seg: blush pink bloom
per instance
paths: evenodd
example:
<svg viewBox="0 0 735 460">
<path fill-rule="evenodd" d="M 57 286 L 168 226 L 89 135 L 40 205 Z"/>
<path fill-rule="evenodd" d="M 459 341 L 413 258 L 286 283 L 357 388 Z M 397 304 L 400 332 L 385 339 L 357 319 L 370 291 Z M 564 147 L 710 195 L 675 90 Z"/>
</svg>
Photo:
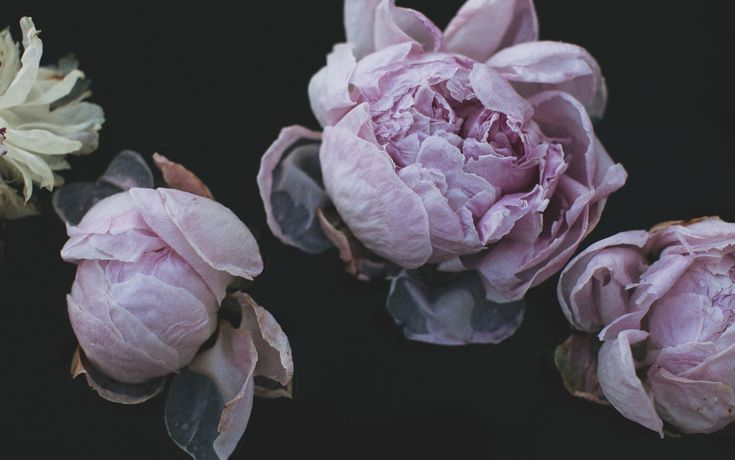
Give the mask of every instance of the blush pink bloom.
<svg viewBox="0 0 735 460">
<path fill-rule="evenodd" d="M 188 365 L 204 343 L 217 329 L 217 312 L 231 281 L 236 277 L 251 279 L 262 271 L 262 263 L 256 242 L 247 228 L 232 212 L 215 201 L 177 190 L 133 188 L 100 201 L 88 212 L 77 226 L 68 226 L 69 240 L 61 251 L 63 259 L 78 264 L 77 276 L 67 299 L 71 323 L 84 353 L 91 363 L 108 376 L 125 383 L 139 383 L 174 372 Z"/>
<path fill-rule="evenodd" d="M 623 167 L 614 163 L 595 136 L 590 118 L 603 115 L 607 92 L 597 62 L 583 49 L 574 45 L 539 41 L 536 13 L 530 0 L 468 0 L 444 32 L 418 11 L 397 7 L 392 0 L 345 0 L 345 20 L 348 43 L 336 45 L 325 66 L 312 79 L 308 88 L 312 109 L 324 129 L 319 150 L 320 175 L 311 179 L 323 182 L 323 190 L 312 186 L 299 188 L 298 204 L 306 208 L 331 202 L 354 237 L 375 254 L 409 270 L 431 263 L 446 271 L 478 270 L 490 301 L 505 303 L 521 299 L 529 289 L 549 278 L 563 266 L 599 220 L 608 196 L 622 186 L 627 178 Z M 297 245 L 274 202 L 274 189 L 287 179 L 285 161 L 275 181 L 273 171 L 295 143 L 286 140 L 297 135 L 299 128 L 288 128 L 264 157 L 259 180 L 271 227 L 286 242 Z M 319 134 L 302 130 L 308 143 L 319 142 Z M 304 158 L 309 144 L 296 148 Z"/>
<path fill-rule="evenodd" d="M 658 226 L 652 230 L 623 232 L 594 244 L 577 256 L 563 271 L 558 286 L 559 299 L 566 317 L 576 329 L 590 333 L 598 333 L 603 343 L 597 357 L 596 376 L 604 396 L 622 415 L 662 434 L 664 420 L 685 433 L 711 433 L 735 421 L 735 233 L 735 225 L 710 218 L 687 223 L 669 223 Z"/>
</svg>

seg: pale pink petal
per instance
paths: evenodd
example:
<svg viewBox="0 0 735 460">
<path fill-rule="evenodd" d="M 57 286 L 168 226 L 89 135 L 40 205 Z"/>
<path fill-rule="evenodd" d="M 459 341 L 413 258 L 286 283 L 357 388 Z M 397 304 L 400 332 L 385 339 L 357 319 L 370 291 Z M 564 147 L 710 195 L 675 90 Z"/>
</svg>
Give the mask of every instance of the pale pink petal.
<svg viewBox="0 0 735 460">
<path fill-rule="evenodd" d="M 427 52 L 438 50 L 441 46 L 442 33 L 434 24 L 420 12 L 410 9 L 397 7 L 394 0 L 382 0 L 376 8 L 374 18 L 374 40 L 375 50 L 379 50 L 392 45 L 408 42 L 414 42 L 420 45 Z"/>
<path fill-rule="evenodd" d="M 396 174 L 392 163 L 388 156 L 374 145 L 341 128 L 327 128 L 324 134 L 320 155 L 325 186 L 339 213 L 358 239 L 375 253 L 405 267 L 417 267 L 424 264 L 431 256 L 432 250 L 427 213 L 420 198 L 410 190 Z"/>
<path fill-rule="evenodd" d="M 654 365 L 649 369 L 648 376 L 658 411 L 666 421 L 675 425 L 685 433 L 711 433 L 720 430 L 735 420 L 735 393 L 730 386 L 719 382 L 692 380 L 674 375 L 665 369 Z"/>
<path fill-rule="evenodd" d="M 487 109 L 504 113 L 512 120 L 523 123 L 531 117 L 533 110 L 529 102 L 519 95 L 511 85 L 495 70 L 484 64 L 476 63 L 472 69 L 469 77 L 471 85 L 475 93 L 477 98 L 483 105 Z"/>
<path fill-rule="evenodd" d="M 494 68 L 505 78 L 509 80 L 520 94 L 527 98 L 545 90 L 559 90 L 569 93 L 583 104 L 592 118 L 602 118 L 606 103 L 607 89 L 598 64 L 588 52 L 579 46 L 557 42 L 540 41 L 520 44 L 500 51 L 488 61 L 488 65 Z"/>
<path fill-rule="evenodd" d="M 598 370 L 598 377 L 600 385 L 607 400 L 624 416 L 656 432 L 663 436 L 663 422 L 656 412 L 650 392 L 644 388 L 643 384 L 636 374 L 636 368 L 632 353 L 631 346 L 646 339 L 648 335 L 645 331 L 628 330 L 620 333 L 617 338 L 604 343 L 599 353 Z"/>
<path fill-rule="evenodd" d="M 256 240 L 243 222 L 230 210 L 217 202 L 188 193 L 170 189 L 158 189 L 168 214 L 190 244 L 204 260 L 214 268 L 250 280 L 262 271 L 263 266 Z"/>
<path fill-rule="evenodd" d="M 313 113 L 322 126 L 332 126 L 354 105 L 349 90 L 349 83 L 356 66 L 356 60 L 349 45 L 343 44 L 338 44 L 327 58 L 327 65 L 315 74 L 310 81 L 308 87 L 308 93 Z"/>
<path fill-rule="evenodd" d="M 561 273 L 557 290 L 558 299 L 564 313 L 568 320 L 575 328 L 589 332 L 595 332 L 603 325 L 600 316 L 602 311 L 607 306 L 599 303 L 600 299 L 590 295 L 592 290 L 592 284 L 597 282 L 593 277 L 607 277 L 611 279 L 618 274 L 611 272 L 621 263 L 630 270 L 638 269 L 640 276 L 640 270 L 644 269 L 645 255 L 641 250 L 648 240 L 648 233 L 644 231 L 631 231 L 621 233 L 597 242 L 583 251 L 571 261 Z M 623 249 L 625 252 L 613 252 L 602 259 L 594 260 L 601 254 L 610 249 Z M 622 281 L 614 286 L 627 287 Z"/>
<path fill-rule="evenodd" d="M 134 188 L 128 191 L 147 225 L 170 247 L 190 264 L 203 279 L 219 303 L 224 298 L 227 285 L 232 281 L 232 275 L 216 268 L 206 261 L 192 245 L 179 227 L 174 222 L 167 209 L 163 196 L 158 190 Z M 204 226 L 200 227 L 199 231 L 208 232 L 212 229 L 211 222 L 204 220 Z M 201 201 L 207 200 L 190 194 L 191 197 Z M 182 194 L 186 192 L 176 192 Z"/>
<path fill-rule="evenodd" d="M 378 6 L 382 0 L 344 0 L 344 22 L 347 41 L 352 45 L 355 56 L 359 59 L 375 51 L 375 14 Z"/>
<path fill-rule="evenodd" d="M 66 296 L 71 324 L 82 348 L 91 362 L 106 375 L 121 382 L 130 383 L 141 383 L 153 377 L 168 375 L 179 367 L 179 357 L 175 350 L 161 343 L 147 328 L 134 321 L 121 329 L 117 326 L 123 322 L 119 316 L 128 316 L 120 308 L 113 304 L 105 289 L 106 283 L 104 272 L 98 261 L 82 261 L 79 266 L 71 295 Z"/>
<path fill-rule="evenodd" d="M 538 21 L 532 0 L 467 0 L 447 27 L 444 36 L 444 48 L 448 51 L 462 54 L 480 62 L 484 62 L 501 49 L 521 43 L 534 41 L 538 39 Z"/>
</svg>

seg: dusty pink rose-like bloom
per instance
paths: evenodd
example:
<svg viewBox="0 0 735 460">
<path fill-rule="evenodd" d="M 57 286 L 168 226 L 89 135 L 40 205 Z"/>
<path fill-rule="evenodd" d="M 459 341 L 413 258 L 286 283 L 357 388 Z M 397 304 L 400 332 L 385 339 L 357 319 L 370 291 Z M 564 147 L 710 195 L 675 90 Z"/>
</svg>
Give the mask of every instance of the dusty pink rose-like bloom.
<svg viewBox="0 0 735 460">
<path fill-rule="evenodd" d="M 652 430 L 663 433 L 664 420 L 684 433 L 712 433 L 735 421 L 735 225 L 715 218 L 694 221 L 661 224 L 650 231 L 623 232 L 594 244 L 577 256 L 563 271 L 559 283 L 558 292 L 563 311 L 575 329 L 589 333 L 598 333 L 602 344 L 598 353 L 593 342 L 586 348 L 575 345 L 583 343 L 579 334 L 566 343 L 564 355 L 571 349 L 571 357 L 561 369 L 569 386 L 585 387 L 588 396 L 596 392 L 625 416 Z"/>
<path fill-rule="evenodd" d="M 247 228 L 231 211 L 214 201 L 191 194 L 171 189 L 133 188 L 100 201 L 84 217 L 79 224 L 68 228 L 70 238 L 62 250 L 63 259 L 78 264 L 77 275 L 67 300 L 71 322 L 81 346 L 90 362 L 107 375 L 121 382 L 138 383 L 175 372 L 189 364 L 201 346 L 214 332 L 217 326 L 217 312 L 226 292 L 227 286 L 235 276 L 251 279 L 262 271 L 262 263 L 257 244 Z"/>
<path fill-rule="evenodd" d="M 613 162 L 595 135 L 590 117 L 603 115 L 607 91 L 597 63 L 583 48 L 568 44 L 538 41 L 537 18 L 531 0 L 467 1 L 444 32 L 418 11 L 397 7 L 392 0 L 345 0 L 345 20 L 348 43 L 336 45 L 325 66 L 312 79 L 308 87 L 312 110 L 325 130 L 322 135 L 297 127 L 287 128 L 263 158 L 259 181 L 271 229 L 285 242 L 314 253 L 330 245 L 313 244 L 320 229 L 313 208 L 333 206 L 352 236 L 372 253 L 404 269 L 415 269 L 431 263 L 444 271 L 478 270 L 489 301 L 500 303 L 519 301 L 527 291 L 559 271 L 599 220 L 608 196 L 622 186 L 627 178 L 623 167 Z"/>
<path fill-rule="evenodd" d="M 195 458 L 229 458 L 246 429 L 255 397 L 290 397 L 293 366 L 289 341 L 276 320 L 247 294 L 236 289 L 262 272 L 263 264 L 256 241 L 246 226 L 228 209 L 215 201 L 210 190 L 193 172 L 157 153 L 152 157 L 169 188 L 154 188 L 154 176 L 143 157 L 132 150 L 118 154 L 98 181 L 66 185 L 55 192 L 53 202 L 56 212 L 66 223 L 70 239 L 60 253 L 65 260 L 77 264 L 77 275 L 67 299 L 70 320 L 80 345 L 72 361 L 72 376 L 84 375 L 89 385 L 103 398 L 122 404 L 139 404 L 168 389 L 165 407 L 166 429 L 175 443 Z"/>
</svg>

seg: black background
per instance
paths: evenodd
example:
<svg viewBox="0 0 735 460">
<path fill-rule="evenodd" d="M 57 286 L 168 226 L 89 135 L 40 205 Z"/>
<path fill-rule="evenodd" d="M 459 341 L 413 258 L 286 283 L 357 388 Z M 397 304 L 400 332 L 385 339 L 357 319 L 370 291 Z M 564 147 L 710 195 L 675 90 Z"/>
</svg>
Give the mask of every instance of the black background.
<svg viewBox="0 0 735 460">
<path fill-rule="evenodd" d="M 0 24 L 11 24 L 18 39 L 17 20 L 23 15 L 32 15 L 44 41 L 46 64 L 73 50 L 93 82 L 93 100 L 104 107 L 107 118 L 97 153 L 74 161 L 67 181 L 89 180 L 98 176 L 115 153 L 129 147 L 150 156 L 155 150 L 185 164 L 203 178 L 221 202 L 235 211 L 257 234 L 267 266 L 250 293 L 273 313 L 290 337 L 296 364 L 296 400 L 256 400 L 248 429 L 232 458 L 491 458 L 643 456 L 716 458 L 732 455 L 735 439 L 722 436 L 695 436 L 663 440 L 612 410 L 572 398 L 565 392 L 551 360 L 552 350 L 569 332 L 555 297 L 556 276 L 529 293 L 527 318 L 516 336 L 501 345 L 443 348 L 406 341 L 383 308 L 387 283 L 362 284 L 344 273 L 334 250 L 314 257 L 279 243 L 268 231 L 255 180 L 260 157 L 283 125 L 298 124 L 319 128 L 310 110 L 305 87 L 333 44 L 343 40 L 341 1 L 146 3 L 117 6 L 100 1 L 90 6 L 69 2 L 39 3 L 19 0 L 2 2 Z M 728 2 L 537 0 L 542 38 L 571 42 L 587 48 L 601 64 L 610 92 L 608 112 L 596 130 L 614 159 L 624 164 L 630 175 L 627 186 L 612 197 L 598 228 L 583 246 L 618 231 L 648 227 L 660 221 L 714 214 L 735 220 L 735 193 L 733 189 L 735 120 L 733 15 L 725 9 Z M 63 263 L 57 255 L 65 240 L 64 227 L 49 208 L 49 193 L 43 192 L 44 214 L 7 224 L 8 254 L 0 270 L 0 343 L 3 354 L 0 418 L 3 459 L 186 459 L 165 433 L 162 397 L 135 408 L 115 405 L 99 398 L 82 380 L 71 381 L 68 369 L 75 342 L 66 314 L 64 296 L 73 281 L 74 266 Z M 398 2 L 420 9 L 443 28 L 462 0 Z"/>
</svg>

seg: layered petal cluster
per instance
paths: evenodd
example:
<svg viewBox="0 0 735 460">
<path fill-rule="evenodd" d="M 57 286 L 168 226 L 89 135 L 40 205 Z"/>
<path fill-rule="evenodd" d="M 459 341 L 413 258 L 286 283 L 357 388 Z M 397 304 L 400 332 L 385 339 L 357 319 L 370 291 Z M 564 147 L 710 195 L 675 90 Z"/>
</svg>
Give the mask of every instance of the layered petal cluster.
<svg viewBox="0 0 735 460">
<path fill-rule="evenodd" d="M 634 231 L 621 233 L 592 245 L 573 260 L 561 275 L 558 292 L 563 311 L 573 326 L 580 331 L 598 333 L 603 342 L 597 357 L 597 379 L 605 398 L 626 417 L 658 432 L 662 432 L 664 420 L 685 433 L 711 433 L 735 421 L 735 225 L 715 218 L 708 218 L 692 222 L 663 224 L 649 231 Z"/>
<path fill-rule="evenodd" d="M 217 312 L 233 277 L 251 279 L 262 271 L 262 262 L 256 242 L 246 226 L 228 209 L 212 200 L 177 190 L 134 188 L 104 199 L 91 208 L 77 226 L 68 226 L 69 240 L 61 251 L 64 260 L 79 264 L 71 293 L 67 298 L 70 319 L 80 345 L 89 361 L 107 376 L 124 383 L 139 383 L 174 372 L 188 365 L 203 344 L 217 328 Z"/>
<path fill-rule="evenodd" d="M 319 171 L 301 191 L 310 193 L 317 205 L 332 204 L 354 237 L 373 253 L 409 270 L 431 263 L 446 271 L 479 270 L 490 301 L 509 302 L 521 299 L 528 290 L 557 272 L 599 220 L 607 197 L 623 185 L 627 176 L 622 166 L 615 164 L 596 138 L 590 117 L 602 115 L 607 93 L 598 65 L 586 51 L 573 45 L 538 41 L 536 14 L 531 0 L 467 1 L 443 33 L 420 12 L 395 6 L 392 0 L 346 0 L 345 15 L 348 43 L 336 45 L 325 66 L 312 79 L 308 88 L 313 111 L 324 128 L 319 149 Z M 274 193 L 283 193 L 287 158 L 279 170 L 278 161 L 289 154 L 290 145 L 274 145 L 264 158 L 259 179 L 271 226 L 284 241 L 294 243 L 278 214 Z M 312 202 L 291 192 L 291 199 L 307 209 Z M 306 154 L 309 143 L 293 151 Z M 304 136 L 312 145 L 317 135 Z"/>
<path fill-rule="evenodd" d="M 0 32 L 0 176 L 0 218 L 17 218 L 34 212 L 34 208 L 28 203 L 35 185 L 50 190 L 62 180 L 53 172 L 70 167 L 64 157 L 68 154 L 86 154 L 96 150 L 98 143 L 98 133 L 104 121 L 103 110 L 97 105 L 82 101 L 90 95 L 84 73 L 77 69 L 76 61 L 70 58 L 62 59 L 57 66 L 40 66 L 43 49 L 42 42 L 31 18 L 26 17 L 20 20 L 23 50 L 13 40 L 8 28 Z"/>
</svg>

